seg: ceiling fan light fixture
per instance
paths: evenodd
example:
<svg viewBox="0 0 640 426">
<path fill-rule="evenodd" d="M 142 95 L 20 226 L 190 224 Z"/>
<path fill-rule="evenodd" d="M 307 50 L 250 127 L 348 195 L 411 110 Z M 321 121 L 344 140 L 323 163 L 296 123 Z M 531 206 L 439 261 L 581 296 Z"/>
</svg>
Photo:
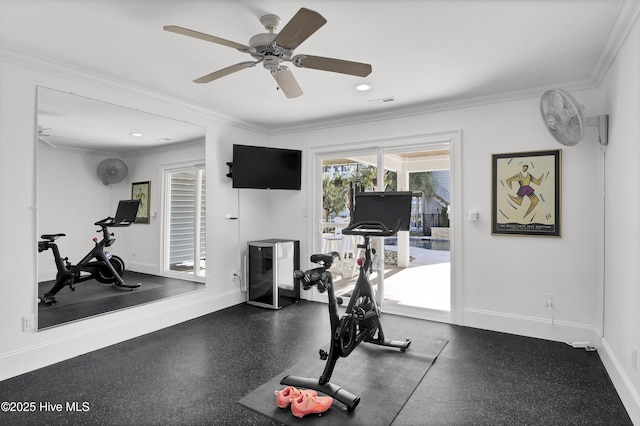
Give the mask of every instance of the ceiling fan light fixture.
<svg viewBox="0 0 640 426">
<path fill-rule="evenodd" d="M 273 72 L 277 71 L 280 67 L 280 59 L 278 56 L 270 55 L 265 55 L 263 60 L 263 64 L 264 68 L 271 70 L 271 72 Z"/>
<path fill-rule="evenodd" d="M 366 83 L 360 83 L 355 86 L 355 90 L 357 91 L 361 91 L 362 92 L 371 90 L 374 87 L 370 84 Z"/>
</svg>

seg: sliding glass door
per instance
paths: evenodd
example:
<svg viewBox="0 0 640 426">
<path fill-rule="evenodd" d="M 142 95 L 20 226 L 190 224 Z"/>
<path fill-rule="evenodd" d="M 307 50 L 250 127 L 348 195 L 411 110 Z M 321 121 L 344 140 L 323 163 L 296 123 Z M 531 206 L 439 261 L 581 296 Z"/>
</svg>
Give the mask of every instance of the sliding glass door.
<svg viewBox="0 0 640 426">
<path fill-rule="evenodd" d="M 451 308 L 450 207 L 451 203 L 450 172 L 451 159 L 449 143 L 422 144 L 418 143 L 407 146 L 348 152 L 324 152 L 318 155 L 316 188 L 321 189 L 321 211 L 316 212 L 320 224 L 318 233 L 314 237 L 317 251 L 338 251 L 341 255 L 341 261 L 333 266 L 335 289 L 340 296 L 348 297 L 357 277 L 358 269 L 356 261 L 361 254 L 354 237 L 341 235 L 341 231 L 350 221 L 349 188 L 367 191 L 413 191 L 413 198 L 410 231 L 403 231 L 392 237 L 384 238 L 371 238 L 377 253 L 371 280 L 376 289 L 378 299 L 385 311 L 420 317 L 449 318 Z"/>
<path fill-rule="evenodd" d="M 451 233 L 449 216 L 451 203 L 450 172 L 450 151 L 447 145 L 433 147 L 425 146 L 385 150 L 383 157 L 383 166 L 388 173 L 392 171 L 396 177 L 396 189 L 413 192 L 410 230 L 398 232 L 395 236 L 384 239 L 384 269 L 383 306 L 385 310 L 403 314 L 425 310 L 443 313 L 446 317 L 451 308 Z"/>
</svg>

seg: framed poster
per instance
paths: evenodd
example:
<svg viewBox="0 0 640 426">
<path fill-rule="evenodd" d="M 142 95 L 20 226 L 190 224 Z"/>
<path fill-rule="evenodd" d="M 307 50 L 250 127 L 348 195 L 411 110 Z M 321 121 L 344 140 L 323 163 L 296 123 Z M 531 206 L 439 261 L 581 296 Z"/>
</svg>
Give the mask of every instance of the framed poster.
<svg viewBox="0 0 640 426">
<path fill-rule="evenodd" d="M 138 210 L 135 221 L 135 223 L 141 223 L 150 224 L 150 180 L 145 182 L 136 182 L 132 183 L 132 188 L 131 199 L 137 199 L 141 201 Z"/>
<path fill-rule="evenodd" d="M 492 235 L 531 235 L 560 237 L 561 225 L 561 150 L 550 150 L 516 153 L 492 154 Z"/>
</svg>

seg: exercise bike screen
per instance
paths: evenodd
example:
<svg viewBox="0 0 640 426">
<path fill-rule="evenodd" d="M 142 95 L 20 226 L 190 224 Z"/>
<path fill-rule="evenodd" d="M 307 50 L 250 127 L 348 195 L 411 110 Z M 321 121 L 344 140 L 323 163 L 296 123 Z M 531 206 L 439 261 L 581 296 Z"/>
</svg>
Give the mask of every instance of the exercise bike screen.
<svg viewBox="0 0 640 426">
<path fill-rule="evenodd" d="M 129 222 L 127 223 L 135 222 L 136 215 L 140 204 L 140 200 L 137 199 L 133 200 L 121 200 L 119 203 L 116 214 L 114 219 L 114 223 L 117 224 L 123 222 Z"/>
<path fill-rule="evenodd" d="M 381 222 L 390 230 L 395 228 L 399 219 L 401 223 L 399 231 L 409 231 L 410 227 L 410 223 L 412 191 L 402 191 L 400 192 L 363 192 L 355 194 L 355 209 L 352 224 L 356 224 L 362 222 Z"/>
</svg>

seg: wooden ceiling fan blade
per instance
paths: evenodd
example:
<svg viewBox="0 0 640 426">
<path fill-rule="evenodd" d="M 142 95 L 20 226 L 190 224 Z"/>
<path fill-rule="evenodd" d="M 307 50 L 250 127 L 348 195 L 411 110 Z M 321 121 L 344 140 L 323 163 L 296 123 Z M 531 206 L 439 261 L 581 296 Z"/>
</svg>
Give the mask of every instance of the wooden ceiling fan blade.
<svg viewBox="0 0 640 426">
<path fill-rule="evenodd" d="M 309 9 L 301 8 L 287 24 L 282 29 L 275 38 L 274 42 L 279 46 L 292 51 L 327 22 L 325 18 L 318 13 Z"/>
<path fill-rule="evenodd" d="M 366 77 L 372 72 L 372 68 L 370 64 L 361 63 L 337 59 L 308 55 L 296 55 L 292 61 L 298 67 L 315 69 L 352 75 L 362 77 Z"/>
<path fill-rule="evenodd" d="M 172 25 L 164 26 L 164 30 L 187 36 L 196 38 L 233 48 L 242 51 L 248 51 L 249 47 L 245 45 L 210 35 L 178 26 Z"/>
<path fill-rule="evenodd" d="M 217 79 L 241 70 L 251 67 L 255 66 L 257 62 L 251 62 L 250 61 L 236 64 L 216 71 L 201 77 L 192 81 L 195 83 L 207 83 Z"/>
<path fill-rule="evenodd" d="M 301 96 L 303 93 L 295 78 L 289 69 L 285 67 L 281 67 L 276 71 L 272 73 L 272 74 L 278 85 L 287 98 L 295 98 Z"/>
</svg>

